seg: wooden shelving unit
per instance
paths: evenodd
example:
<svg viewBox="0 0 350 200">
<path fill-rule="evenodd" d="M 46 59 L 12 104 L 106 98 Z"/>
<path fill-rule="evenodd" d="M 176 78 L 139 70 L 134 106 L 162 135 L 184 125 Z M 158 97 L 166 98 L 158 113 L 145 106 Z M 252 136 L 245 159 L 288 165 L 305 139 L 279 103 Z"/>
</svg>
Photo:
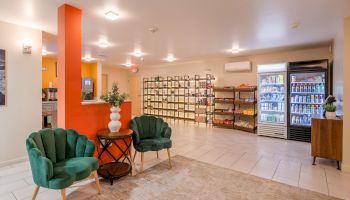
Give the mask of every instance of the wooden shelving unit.
<svg viewBox="0 0 350 200">
<path fill-rule="evenodd" d="M 245 88 L 235 88 L 235 107 L 236 107 L 234 115 L 234 120 L 235 120 L 234 124 L 234 128 L 240 130 L 255 133 L 257 129 L 257 87 L 247 87 Z"/>
<path fill-rule="evenodd" d="M 212 92 L 212 82 L 215 78 L 211 75 L 206 75 L 204 78 L 197 75 L 193 77 L 188 76 L 160 77 L 160 76 L 143 79 L 143 114 L 152 115 L 159 117 L 176 120 L 191 121 L 207 123 L 211 123 L 212 118 L 207 116 L 212 115 L 212 105 L 214 96 Z M 203 113 L 201 113 L 199 108 L 203 108 Z M 203 119 L 202 121 L 198 119 Z"/>
<path fill-rule="evenodd" d="M 215 95 L 214 103 L 213 124 L 216 127 L 228 128 L 233 129 L 234 127 L 234 112 L 235 106 L 234 102 L 235 92 L 234 87 L 215 87 L 214 86 L 213 91 Z"/>
</svg>

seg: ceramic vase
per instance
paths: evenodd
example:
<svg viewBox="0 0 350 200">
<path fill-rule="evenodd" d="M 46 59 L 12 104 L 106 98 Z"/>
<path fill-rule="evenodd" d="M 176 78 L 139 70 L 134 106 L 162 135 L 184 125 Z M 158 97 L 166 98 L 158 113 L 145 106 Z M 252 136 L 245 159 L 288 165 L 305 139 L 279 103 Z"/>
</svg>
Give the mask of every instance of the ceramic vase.
<svg viewBox="0 0 350 200">
<path fill-rule="evenodd" d="M 330 112 L 326 111 L 326 115 L 325 113 L 327 119 L 335 119 L 336 117 L 336 112 Z"/>
<path fill-rule="evenodd" d="M 119 121 L 120 119 L 120 115 L 119 113 L 121 109 L 120 109 L 118 105 L 118 107 L 114 106 L 112 106 L 110 110 L 111 111 L 110 118 L 110 122 L 108 123 L 108 127 L 111 133 L 112 132 L 117 132 L 119 131 L 121 126 L 121 122 Z"/>
</svg>

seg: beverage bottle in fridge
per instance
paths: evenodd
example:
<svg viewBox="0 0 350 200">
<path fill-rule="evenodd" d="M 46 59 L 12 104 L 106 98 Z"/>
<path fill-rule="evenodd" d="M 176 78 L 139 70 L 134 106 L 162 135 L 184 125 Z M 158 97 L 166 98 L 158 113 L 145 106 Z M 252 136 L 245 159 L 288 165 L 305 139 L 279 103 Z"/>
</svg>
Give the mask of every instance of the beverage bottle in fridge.
<svg viewBox="0 0 350 200">
<path fill-rule="evenodd" d="M 323 103 L 324 99 L 323 100 L 323 95 L 319 95 L 319 103 Z"/>
<path fill-rule="evenodd" d="M 311 84 L 309 84 L 308 87 L 308 92 L 310 93 L 312 89 L 311 86 Z"/>
<path fill-rule="evenodd" d="M 311 105 L 311 114 L 315 114 L 315 109 L 314 105 Z"/>
<path fill-rule="evenodd" d="M 316 84 L 315 91 L 315 93 L 319 93 L 320 92 L 319 88 L 319 84 Z"/>
<path fill-rule="evenodd" d="M 293 103 L 291 106 L 291 112 L 294 112 L 295 108 L 295 105 Z"/>
<path fill-rule="evenodd" d="M 302 83 L 300 86 L 300 92 L 304 92 L 304 85 Z"/>
<path fill-rule="evenodd" d="M 324 84 L 319 84 L 321 85 L 320 89 L 321 91 L 319 92 L 324 93 L 325 91 L 325 89 Z"/>
<path fill-rule="evenodd" d="M 314 103 L 314 95 L 311 95 L 311 103 Z"/>
<path fill-rule="evenodd" d="M 297 124 L 301 123 L 300 122 L 300 120 L 299 116 L 297 116 L 295 122 Z"/>
<path fill-rule="evenodd" d="M 307 113 L 310 114 L 311 113 L 311 109 L 310 105 L 307 105 Z"/>
<path fill-rule="evenodd" d="M 315 84 L 312 84 L 312 87 L 311 92 L 315 92 L 316 88 L 315 90 Z"/>
<path fill-rule="evenodd" d="M 318 113 L 321 114 L 323 113 L 323 109 L 322 106 L 319 106 L 318 109 Z"/>
<path fill-rule="evenodd" d="M 299 113 L 303 113 L 303 107 L 300 103 L 299 108 Z"/>
<path fill-rule="evenodd" d="M 301 102 L 306 103 L 307 102 L 306 97 L 307 96 L 303 96 L 303 101 Z"/>
<path fill-rule="evenodd" d="M 303 108 L 302 113 L 304 113 L 305 115 L 306 111 L 306 105 L 303 105 Z"/>
<path fill-rule="evenodd" d="M 296 84 L 295 92 L 299 92 L 299 86 L 300 85 Z"/>
</svg>

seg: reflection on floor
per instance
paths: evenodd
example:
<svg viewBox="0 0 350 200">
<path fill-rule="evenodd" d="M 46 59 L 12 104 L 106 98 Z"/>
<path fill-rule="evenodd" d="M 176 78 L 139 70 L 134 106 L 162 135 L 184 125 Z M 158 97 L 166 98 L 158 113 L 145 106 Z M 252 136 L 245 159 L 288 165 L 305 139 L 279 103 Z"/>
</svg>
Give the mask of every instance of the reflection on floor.
<svg viewBox="0 0 350 200">
<path fill-rule="evenodd" d="M 310 154 L 310 145 L 311 144 L 257 136 L 256 135 L 235 130 L 214 128 L 189 124 L 185 124 L 181 122 L 171 124 L 173 131 L 173 142 L 172 155 L 180 155 L 216 165 L 284 183 L 341 198 L 350 199 L 350 174 L 336 170 L 336 164 L 337 163 L 319 158 L 316 166 L 311 165 L 312 161 Z M 25 162 L 10 166 L 0 168 L 0 200 L 13 200 L 30 199 L 34 189 L 29 163 Z M 150 152 L 145 154 L 145 168 L 148 168 L 168 158 L 165 150 L 158 153 L 160 157 L 158 160 L 155 152 Z M 53 190 L 41 189 L 37 199 L 60 199 L 59 192 Z M 91 179 L 79 183 L 67 189 L 67 195 L 79 186 L 92 181 Z M 136 160 L 136 165 L 139 166 L 140 158 L 138 153 Z"/>
</svg>

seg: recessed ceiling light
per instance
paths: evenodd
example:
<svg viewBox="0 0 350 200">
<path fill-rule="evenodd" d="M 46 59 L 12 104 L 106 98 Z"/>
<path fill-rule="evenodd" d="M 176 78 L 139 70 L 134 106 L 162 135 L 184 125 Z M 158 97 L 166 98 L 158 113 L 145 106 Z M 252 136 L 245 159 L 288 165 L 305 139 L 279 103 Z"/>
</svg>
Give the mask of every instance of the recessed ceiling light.
<svg viewBox="0 0 350 200">
<path fill-rule="evenodd" d="M 90 55 L 86 55 L 83 59 L 84 61 L 88 62 L 92 61 L 92 57 Z"/>
<path fill-rule="evenodd" d="M 98 46 L 102 48 L 106 48 L 110 46 L 110 43 L 106 42 L 108 41 L 103 40 L 99 42 L 98 45 Z"/>
<path fill-rule="evenodd" d="M 240 53 L 241 50 L 242 52 L 242 49 L 238 48 L 233 48 L 229 51 L 231 51 L 231 53 L 235 54 Z"/>
<path fill-rule="evenodd" d="M 135 49 L 132 55 L 136 57 L 141 57 L 145 54 L 139 49 Z"/>
<path fill-rule="evenodd" d="M 105 18 L 112 21 L 116 20 L 119 16 L 119 14 L 113 11 L 109 11 L 105 13 Z"/>
<path fill-rule="evenodd" d="M 173 54 L 168 54 L 168 56 L 163 60 L 166 60 L 168 62 L 172 62 L 176 60 Z"/>
<path fill-rule="evenodd" d="M 43 48 L 42 51 L 42 55 L 45 56 L 48 54 L 47 50 Z"/>
<path fill-rule="evenodd" d="M 130 62 L 128 62 L 124 64 L 126 67 L 130 67 L 134 65 Z"/>
</svg>

